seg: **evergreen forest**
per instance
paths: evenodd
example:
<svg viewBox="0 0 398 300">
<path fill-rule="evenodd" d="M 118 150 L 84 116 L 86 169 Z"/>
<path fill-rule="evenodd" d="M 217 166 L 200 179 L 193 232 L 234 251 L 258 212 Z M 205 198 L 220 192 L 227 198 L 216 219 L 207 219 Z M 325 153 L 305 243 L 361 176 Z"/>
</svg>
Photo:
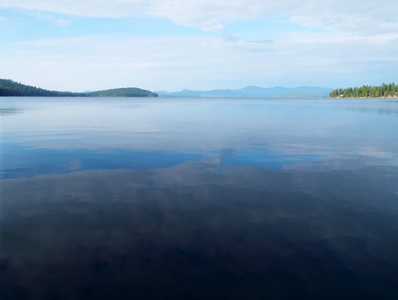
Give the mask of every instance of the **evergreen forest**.
<svg viewBox="0 0 398 300">
<path fill-rule="evenodd" d="M 63 92 L 57 91 L 52 91 L 23 84 L 11 80 L 5 79 L 0 79 L 0 96 L 13 96 L 36 97 L 157 97 L 158 95 L 150 91 L 137 88 L 123 88 L 106 90 L 84 93 Z"/>
<path fill-rule="evenodd" d="M 383 83 L 382 85 L 378 86 L 369 86 L 365 85 L 361 87 L 356 87 L 352 88 L 352 87 L 344 89 L 337 89 L 332 91 L 329 95 L 332 98 L 370 98 L 393 97 L 398 97 L 398 86 L 393 83 L 387 84 Z"/>
</svg>

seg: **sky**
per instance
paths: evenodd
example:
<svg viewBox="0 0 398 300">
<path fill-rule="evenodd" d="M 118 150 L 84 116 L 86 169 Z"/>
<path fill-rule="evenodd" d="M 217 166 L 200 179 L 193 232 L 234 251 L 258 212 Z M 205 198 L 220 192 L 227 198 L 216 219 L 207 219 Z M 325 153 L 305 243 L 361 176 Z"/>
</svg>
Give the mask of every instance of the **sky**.
<svg viewBox="0 0 398 300">
<path fill-rule="evenodd" d="M 312 86 L 335 88 L 397 82 L 398 72 L 398 1 L 388 0 L 202 0 L 0 0 L 0 77 L 51 90 L 74 91 L 97 90 L 124 87 L 137 87 L 155 91 L 177 91 L 183 89 L 203 90 L 216 89 L 236 89 L 251 85 L 263 87 L 283 86 L 287 87 Z"/>
</svg>

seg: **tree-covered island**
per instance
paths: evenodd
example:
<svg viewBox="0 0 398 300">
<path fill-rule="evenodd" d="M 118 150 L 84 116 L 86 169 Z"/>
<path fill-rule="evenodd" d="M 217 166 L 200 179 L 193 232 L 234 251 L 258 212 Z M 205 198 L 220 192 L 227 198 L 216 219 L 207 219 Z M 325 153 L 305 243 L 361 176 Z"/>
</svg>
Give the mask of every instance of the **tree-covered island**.
<svg viewBox="0 0 398 300">
<path fill-rule="evenodd" d="M 36 97 L 158 97 L 157 94 L 150 91 L 137 88 L 122 88 L 82 93 L 65 92 L 45 90 L 45 89 L 35 87 L 18 83 L 14 81 L 6 79 L 0 79 L 0 96 L 13 96 Z"/>
<path fill-rule="evenodd" d="M 361 87 L 357 87 L 344 89 L 337 89 L 332 91 L 329 95 L 332 98 L 394 98 L 398 98 L 398 86 L 393 83 L 387 84 L 383 84 L 379 86 L 367 86 L 365 85 Z"/>
</svg>

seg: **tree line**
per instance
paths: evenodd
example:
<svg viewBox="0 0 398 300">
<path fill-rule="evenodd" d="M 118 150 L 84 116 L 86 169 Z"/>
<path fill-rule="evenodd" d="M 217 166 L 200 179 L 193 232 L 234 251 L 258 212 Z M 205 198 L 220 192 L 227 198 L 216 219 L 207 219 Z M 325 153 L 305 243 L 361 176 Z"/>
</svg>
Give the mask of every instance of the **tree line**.
<svg viewBox="0 0 398 300">
<path fill-rule="evenodd" d="M 114 89 L 98 91 L 86 93 L 85 94 L 90 97 L 157 97 L 157 94 L 146 90 L 144 90 L 137 88 L 117 88 L 119 89 Z"/>
<path fill-rule="evenodd" d="M 352 88 L 352 87 L 344 89 L 337 89 L 330 92 L 329 96 L 333 98 L 369 98 L 392 97 L 398 97 L 398 86 L 393 83 L 387 84 L 383 83 L 382 85 L 378 86 L 369 86 L 365 85 L 361 87 L 356 87 Z"/>
<path fill-rule="evenodd" d="M 149 91 L 137 88 L 125 88 L 105 90 L 85 93 L 64 92 L 47 90 L 23 84 L 7 79 L 0 79 L 0 96 L 13 96 L 36 97 L 157 97 L 157 94 Z"/>
</svg>

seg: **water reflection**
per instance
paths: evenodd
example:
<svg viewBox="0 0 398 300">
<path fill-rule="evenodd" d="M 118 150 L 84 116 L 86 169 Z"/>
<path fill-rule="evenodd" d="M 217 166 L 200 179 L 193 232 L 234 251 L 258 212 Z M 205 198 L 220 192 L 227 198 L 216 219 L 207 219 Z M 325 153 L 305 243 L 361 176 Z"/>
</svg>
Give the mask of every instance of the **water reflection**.
<svg viewBox="0 0 398 300">
<path fill-rule="evenodd" d="M 23 111 L 23 110 L 11 108 L 1 108 L 0 111 L 0 116 L 14 115 L 18 113 L 22 113 Z"/>
<path fill-rule="evenodd" d="M 367 113 L 372 112 L 370 113 L 374 113 L 386 115 L 394 115 L 398 114 L 398 110 L 397 109 L 378 108 L 360 107 L 356 108 L 357 107 L 339 107 L 336 109 L 341 110 L 346 110 L 354 112 Z M 395 104 L 394 107 L 395 108 Z"/>
<path fill-rule="evenodd" d="M 369 168 L 354 172 L 291 172 L 249 167 L 228 168 L 221 173 L 205 163 L 187 163 L 164 169 L 135 171 L 81 171 L 67 174 L 43 175 L 25 179 L 9 179 L 5 185 L 1 236 L 2 246 L 2 295 L 10 298 L 21 295 L 31 298 L 79 298 L 100 299 L 107 298 L 130 299 L 131 295 L 144 299 L 271 298 L 276 294 L 278 298 L 291 299 L 300 296 L 308 299 L 337 298 L 342 295 L 355 295 L 361 298 L 385 297 L 397 292 L 398 264 L 396 231 L 398 227 L 396 184 L 398 177 L 396 168 Z"/>
<path fill-rule="evenodd" d="M 33 176 L 41 174 L 64 173 L 80 170 L 103 169 L 107 170 L 116 169 L 143 169 L 164 168 L 180 164 L 189 161 L 198 161 L 203 159 L 204 155 L 185 153 L 181 153 L 162 151 L 148 151 L 146 152 L 130 151 L 126 149 L 108 149 L 101 152 L 82 149 L 72 150 L 50 149 L 39 149 L 23 147 L 16 145 L 4 144 L 4 162 L 2 170 L 0 174 L 4 178 Z"/>
<path fill-rule="evenodd" d="M 0 172 L 0 178 L 24 177 L 45 174 L 73 172 L 79 170 L 83 170 L 100 169 L 104 170 L 121 169 L 149 169 L 166 168 L 187 162 L 204 161 L 202 160 L 211 161 L 215 164 L 222 165 L 230 165 L 237 166 L 242 165 L 262 167 L 270 169 L 281 169 L 287 166 L 301 162 L 319 160 L 319 155 L 290 155 L 262 150 L 244 149 L 222 149 L 216 152 L 214 151 L 204 152 L 200 154 L 169 151 L 134 151 L 126 149 L 108 149 L 101 151 L 94 151 L 86 149 L 60 150 L 62 149 L 38 149 L 3 143 L 3 151 L 4 149 L 2 169 Z"/>
<path fill-rule="evenodd" d="M 0 299 L 340 299 L 395 299 L 398 294 L 398 217 L 398 163 L 397 120 L 384 115 L 335 109 L 342 103 L 311 101 L 195 101 L 145 102 L 141 100 L 115 102 L 55 103 L 39 100 L 37 105 L 30 103 L 23 114 L 9 115 L 2 128 L 2 161 L 0 237 Z M 23 109 L 23 101 L 14 105 Z"/>
</svg>

